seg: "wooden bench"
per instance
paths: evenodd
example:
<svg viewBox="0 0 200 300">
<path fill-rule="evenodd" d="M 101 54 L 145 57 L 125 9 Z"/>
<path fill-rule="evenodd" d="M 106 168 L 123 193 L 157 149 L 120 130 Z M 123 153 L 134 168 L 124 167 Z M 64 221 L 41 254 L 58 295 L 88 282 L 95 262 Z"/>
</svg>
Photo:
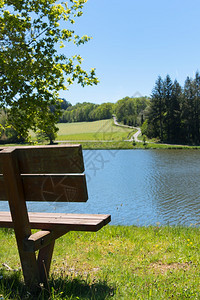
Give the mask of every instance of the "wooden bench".
<svg viewBox="0 0 200 300">
<path fill-rule="evenodd" d="M 3 148 L 0 152 L 0 200 L 8 200 L 10 209 L 10 212 L 0 212 L 0 227 L 14 228 L 25 284 L 30 288 L 38 286 L 42 283 L 47 285 L 47 280 L 54 247 L 55 240 L 64 234 L 70 231 L 97 231 L 111 221 L 111 215 L 86 214 L 51 213 L 33 212 L 27 212 L 26 201 L 43 201 L 43 207 L 45 201 L 62 202 L 86 202 L 88 198 L 85 175 L 83 174 L 84 170 L 84 166 L 81 145 L 73 145 L 71 146 L 55 146 L 13 147 Z M 32 234 L 31 229 L 40 229 L 37 232 Z M 35 251 L 39 250 L 37 257 Z"/>
</svg>

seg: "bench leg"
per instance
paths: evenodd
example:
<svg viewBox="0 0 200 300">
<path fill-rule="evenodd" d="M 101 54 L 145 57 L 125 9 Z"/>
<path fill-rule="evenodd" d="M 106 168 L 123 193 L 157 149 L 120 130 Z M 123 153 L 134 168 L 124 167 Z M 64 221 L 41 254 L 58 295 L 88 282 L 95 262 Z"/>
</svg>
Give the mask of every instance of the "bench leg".
<svg viewBox="0 0 200 300">
<path fill-rule="evenodd" d="M 25 252 L 18 247 L 19 254 L 21 262 L 23 272 L 25 283 L 29 288 L 30 290 L 34 289 L 39 286 L 39 274 L 37 262 L 36 258 L 35 253 L 31 253 Z"/>
<path fill-rule="evenodd" d="M 38 258 L 37 263 L 38 261 L 38 265 L 40 277 L 40 280 L 47 288 L 48 284 L 48 278 L 50 267 L 51 262 L 54 248 L 55 242 L 56 241 L 52 241 L 52 242 L 43 248 L 39 250 Z"/>
</svg>

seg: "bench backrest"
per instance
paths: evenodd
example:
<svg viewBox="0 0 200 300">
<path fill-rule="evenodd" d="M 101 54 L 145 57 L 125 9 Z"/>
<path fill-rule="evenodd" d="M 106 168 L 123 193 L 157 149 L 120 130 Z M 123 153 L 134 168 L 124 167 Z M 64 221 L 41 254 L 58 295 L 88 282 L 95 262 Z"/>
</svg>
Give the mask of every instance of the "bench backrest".
<svg viewBox="0 0 200 300">
<path fill-rule="evenodd" d="M 19 175 L 23 189 L 24 197 L 25 201 L 43 201 L 66 202 L 85 202 L 88 198 L 85 175 L 81 173 L 84 171 L 84 165 L 81 145 L 71 145 L 69 146 L 58 145 L 54 146 L 14 147 L 16 148 L 8 147 L 0 151 L 0 200 L 4 200 L 8 199 L 8 193 L 6 192 L 6 188 L 11 187 L 13 179 L 10 175 L 9 166 L 9 162 L 15 170 L 14 172 Z"/>
</svg>

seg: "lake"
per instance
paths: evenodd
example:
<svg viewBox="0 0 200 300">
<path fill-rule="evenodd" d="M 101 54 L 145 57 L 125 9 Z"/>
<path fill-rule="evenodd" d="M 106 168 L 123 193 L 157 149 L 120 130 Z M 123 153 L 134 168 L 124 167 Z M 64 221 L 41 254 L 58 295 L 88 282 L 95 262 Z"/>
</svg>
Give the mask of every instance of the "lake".
<svg viewBox="0 0 200 300">
<path fill-rule="evenodd" d="M 38 203 L 28 203 L 29 210 L 36 211 L 72 212 L 81 213 L 101 213 L 111 214 L 112 218 L 112 224 L 121 225 L 138 225 L 136 226 L 163 224 L 175 225 L 179 224 L 188 226 L 200 224 L 200 151 L 196 150 L 157 150 L 84 150 L 84 156 L 88 187 L 89 199 L 87 203 L 45 203 L 45 205 Z M 6 210 L 7 206 L 4 202 L 0 202 L 0 210 Z"/>
</svg>

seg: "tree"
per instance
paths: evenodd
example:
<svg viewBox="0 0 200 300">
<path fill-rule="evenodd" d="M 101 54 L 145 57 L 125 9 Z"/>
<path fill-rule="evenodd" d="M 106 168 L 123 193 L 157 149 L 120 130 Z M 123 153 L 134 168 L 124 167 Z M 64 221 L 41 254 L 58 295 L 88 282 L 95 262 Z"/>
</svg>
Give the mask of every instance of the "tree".
<svg viewBox="0 0 200 300">
<path fill-rule="evenodd" d="M 170 121 L 171 127 L 171 141 L 175 143 L 181 141 L 182 143 L 181 126 L 181 109 L 182 93 L 182 89 L 179 83 L 175 80 L 172 87 L 172 92 L 171 99 L 172 97 L 171 106 L 171 123 Z"/>
<path fill-rule="evenodd" d="M 51 105 L 50 107 L 50 111 L 52 112 L 56 112 L 54 111 L 58 109 L 56 108 L 58 108 L 63 111 L 64 111 L 69 107 L 73 105 L 68 101 L 63 98 L 61 98 L 57 101 L 56 105 Z"/>
<path fill-rule="evenodd" d="M 115 112 L 117 119 L 119 122 L 123 122 L 125 125 L 136 126 L 140 125 L 143 120 L 142 115 L 144 111 L 149 104 L 149 99 L 146 97 L 142 97 L 134 98 L 126 97 L 118 101 L 115 105 Z"/>
<path fill-rule="evenodd" d="M 109 103 L 102 103 L 102 104 L 97 106 L 92 110 L 90 114 L 90 118 L 92 118 L 94 120 L 100 120 L 107 119 L 111 119 L 113 114 L 113 108 L 114 104 L 107 102 Z"/>
<path fill-rule="evenodd" d="M 163 140 L 163 129 L 164 117 L 165 107 L 164 90 L 164 86 L 162 78 L 159 76 L 157 80 L 154 88 L 152 92 L 150 107 L 150 110 L 148 118 L 150 124 L 151 122 L 151 131 L 152 129 L 151 135 L 154 137 L 159 137 L 162 142 Z"/>
<path fill-rule="evenodd" d="M 142 129 L 142 133 L 147 135 L 149 137 L 159 137 L 162 142 L 164 140 L 170 143 L 186 143 L 198 145 L 200 144 L 200 75 L 197 71 L 194 79 L 187 77 L 183 90 L 176 79 L 173 84 L 168 74 L 164 81 L 159 76 L 153 91 L 150 106 L 144 112 L 146 115 L 146 120 L 143 124 Z"/>
<path fill-rule="evenodd" d="M 200 77 L 199 72 L 196 72 L 194 82 L 193 80 L 194 90 L 194 138 L 195 144 L 199 144 L 200 142 Z"/>
<path fill-rule="evenodd" d="M 69 41 L 78 46 L 86 42 L 90 39 L 87 35 L 80 37 L 71 29 L 75 22 L 75 18 L 81 16 L 84 3 L 88 0 L 71 0 L 64 3 L 56 0 L 0 0 L 0 107 L 9 107 L 9 113 L 8 120 L 13 127 L 24 140 L 27 140 L 29 129 L 37 130 L 38 128 L 43 131 L 47 128 L 51 128 L 52 134 L 56 133 L 56 123 L 60 114 L 51 111 L 50 106 L 58 104 L 59 91 L 67 89 L 75 80 L 83 86 L 97 84 L 98 80 L 95 76 L 95 71 L 93 68 L 88 74 L 81 66 L 82 59 L 80 55 L 75 55 L 69 58 L 64 55 L 59 48 L 63 48 Z"/>
<path fill-rule="evenodd" d="M 173 86 L 172 81 L 169 75 L 167 75 L 163 83 L 163 96 L 165 104 L 164 111 L 164 121 L 163 121 L 166 133 L 167 141 L 169 142 L 171 138 L 172 124 L 171 126 L 173 116 L 173 112 L 172 87 Z"/>
<path fill-rule="evenodd" d="M 194 138 L 194 111 L 193 113 L 194 105 L 194 100 L 195 96 L 194 89 L 193 81 L 191 78 L 187 77 L 184 86 L 183 94 L 182 111 L 182 121 L 184 129 L 183 130 L 185 136 L 188 143 L 192 143 Z"/>
<path fill-rule="evenodd" d="M 183 107 L 183 111 L 182 115 L 186 133 L 187 139 L 188 142 L 198 144 L 200 143 L 200 76 L 198 72 L 196 72 L 195 79 L 193 80 L 188 77 L 187 78 L 185 82 L 184 89 Z"/>
</svg>

